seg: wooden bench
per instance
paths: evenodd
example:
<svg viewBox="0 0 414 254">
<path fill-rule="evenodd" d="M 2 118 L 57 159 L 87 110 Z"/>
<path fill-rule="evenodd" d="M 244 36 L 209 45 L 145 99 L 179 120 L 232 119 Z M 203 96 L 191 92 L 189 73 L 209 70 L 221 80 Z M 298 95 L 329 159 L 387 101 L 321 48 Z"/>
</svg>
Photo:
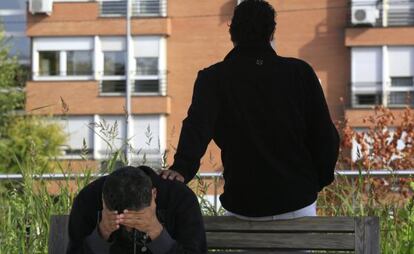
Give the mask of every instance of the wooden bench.
<svg viewBox="0 0 414 254">
<path fill-rule="evenodd" d="M 304 253 L 304 250 L 315 250 L 326 251 L 322 253 L 342 253 L 346 251 L 359 254 L 375 254 L 380 253 L 379 240 L 379 219 L 376 217 L 309 217 L 297 219 L 265 222 L 252 222 L 240 220 L 235 217 L 204 217 L 209 252 L 214 253 L 240 253 L 240 249 L 247 253 Z M 67 228 L 68 216 L 64 215 L 51 217 L 49 241 L 49 254 L 63 254 L 68 241 Z"/>
</svg>

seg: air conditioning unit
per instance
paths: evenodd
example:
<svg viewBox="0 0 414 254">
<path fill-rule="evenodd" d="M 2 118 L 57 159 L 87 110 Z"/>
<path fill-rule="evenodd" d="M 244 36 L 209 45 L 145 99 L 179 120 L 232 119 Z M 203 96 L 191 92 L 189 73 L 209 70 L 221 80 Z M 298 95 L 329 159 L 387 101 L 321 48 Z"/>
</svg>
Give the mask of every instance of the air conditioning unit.
<svg viewBox="0 0 414 254">
<path fill-rule="evenodd" d="M 53 0 L 29 0 L 29 10 L 32 14 L 36 14 L 41 13 L 50 15 L 52 13 L 53 7 Z"/>
<path fill-rule="evenodd" d="M 376 6 L 353 6 L 352 9 L 352 24 L 355 25 L 370 25 L 374 26 L 376 22 L 377 18 L 379 18 L 379 11 Z"/>
</svg>

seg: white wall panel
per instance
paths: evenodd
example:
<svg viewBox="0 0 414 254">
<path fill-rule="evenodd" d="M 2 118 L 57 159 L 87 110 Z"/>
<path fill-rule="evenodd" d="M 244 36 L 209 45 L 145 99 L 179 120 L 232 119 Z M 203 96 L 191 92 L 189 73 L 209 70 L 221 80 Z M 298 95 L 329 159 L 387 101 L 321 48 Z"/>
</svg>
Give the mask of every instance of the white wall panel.
<svg viewBox="0 0 414 254">
<path fill-rule="evenodd" d="M 113 149 L 119 149 L 123 147 L 125 143 L 125 134 L 126 136 L 125 129 L 125 117 L 124 115 L 114 116 L 102 116 L 101 114 L 100 118 L 101 122 L 106 124 L 108 129 L 112 129 L 113 133 L 114 133 L 114 137 L 109 139 L 107 138 L 105 140 L 112 144 L 110 145 L 114 145 Z M 105 151 L 109 149 L 109 148 L 106 143 L 107 142 L 101 142 L 102 146 L 100 149 L 101 150 Z M 108 134 L 108 130 L 106 131 Z"/>
<path fill-rule="evenodd" d="M 160 115 L 135 115 L 131 118 L 133 119 L 133 123 L 134 131 L 133 129 L 134 136 L 132 139 L 133 148 L 137 150 L 142 149 L 143 151 L 148 150 L 153 150 L 160 151 L 162 147 L 161 143 L 163 143 L 162 139 L 165 135 L 160 135 Z"/>
<path fill-rule="evenodd" d="M 93 37 L 43 37 L 39 38 L 33 38 L 33 46 L 34 50 L 39 51 L 43 51 L 78 50 L 92 50 L 94 47 Z"/>
<path fill-rule="evenodd" d="M 126 41 L 125 37 L 100 37 L 101 43 L 101 49 L 104 51 L 122 51 L 126 50 Z"/>
<path fill-rule="evenodd" d="M 146 36 L 142 36 L 140 37 L 135 37 L 133 38 L 134 50 L 134 56 L 137 57 L 158 57 L 160 54 L 160 41 L 161 37 Z"/>
<path fill-rule="evenodd" d="M 355 47 L 351 49 L 352 65 L 352 83 L 363 82 L 378 82 L 382 81 L 382 47 Z"/>
<path fill-rule="evenodd" d="M 390 77 L 405 77 L 414 76 L 414 47 L 389 47 L 388 53 L 389 55 L 389 73 Z"/>
<path fill-rule="evenodd" d="M 83 148 L 83 140 L 85 140 L 88 149 L 94 149 L 94 141 L 93 143 L 94 137 L 93 128 L 90 123 L 93 123 L 93 116 L 70 116 L 60 119 L 54 119 L 53 122 L 59 123 L 62 127 L 67 136 L 67 140 L 66 144 L 70 150 L 78 150 Z"/>
</svg>

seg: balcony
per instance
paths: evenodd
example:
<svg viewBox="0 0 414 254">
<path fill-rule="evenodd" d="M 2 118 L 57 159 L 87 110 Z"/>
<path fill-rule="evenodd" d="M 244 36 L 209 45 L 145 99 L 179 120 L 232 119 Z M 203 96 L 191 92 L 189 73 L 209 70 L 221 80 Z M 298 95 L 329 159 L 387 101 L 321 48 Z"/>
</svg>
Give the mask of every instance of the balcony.
<svg viewBox="0 0 414 254">
<path fill-rule="evenodd" d="M 131 0 L 131 17 L 165 17 L 167 14 L 167 0 Z M 127 12 L 127 0 L 99 0 L 99 12 L 101 17 L 115 17 L 126 16 Z"/>
<path fill-rule="evenodd" d="M 350 17 L 350 26 L 369 27 L 389 27 L 410 26 L 414 26 L 414 1 L 410 0 L 351 0 Z"/>
</svg>

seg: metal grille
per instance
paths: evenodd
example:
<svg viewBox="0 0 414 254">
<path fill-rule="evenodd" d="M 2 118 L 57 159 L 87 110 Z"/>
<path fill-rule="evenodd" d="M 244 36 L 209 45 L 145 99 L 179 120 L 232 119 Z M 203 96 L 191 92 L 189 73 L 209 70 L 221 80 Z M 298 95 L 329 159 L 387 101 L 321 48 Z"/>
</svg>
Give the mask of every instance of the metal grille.
<svg viewBox="0 0 414 254">
<path fill-rule="evenodd" d="M 167 5 L 166 0 L 132 0 L 131 13 L 132 17 L 146 17 L 151 16 L 158 17 L 162 17 L 166 16 L 167 9 Z M 127 12 L 127 0 L 100 0 L 100 16 L 126 16 Z"/>
<path fill-rule="evenodd" d="M 351 84 L 351 104 L 352 108 L 369 108 L 373 106 L 382 104 L 382 82 L 356 82 Z"/>
<path fill-rule="evenodd" d="M 158 72 L 153 75 L 143 75 L 139 73 L 131 80 L 132 91 L 133 95 L 149 94 L 154 95 L 161 95 L 163 96 L 167 94 L 167 77 L 166 72 Z M 126 89 L 126 80 L 102 80 L 100 83 L 100 90 L 102 95 L 119 95 L 125 93 Z"/>
</svg>

